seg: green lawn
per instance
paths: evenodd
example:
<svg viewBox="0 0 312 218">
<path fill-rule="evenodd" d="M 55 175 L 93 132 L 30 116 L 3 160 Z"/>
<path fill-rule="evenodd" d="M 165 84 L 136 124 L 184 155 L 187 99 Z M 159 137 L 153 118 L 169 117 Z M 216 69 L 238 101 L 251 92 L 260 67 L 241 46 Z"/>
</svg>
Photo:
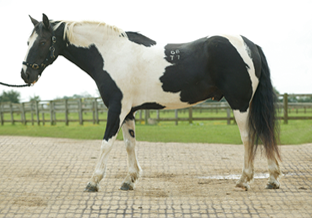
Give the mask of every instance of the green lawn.
<svg viewBox="0 0 312 218">
<path fill-rule="evenodd" d="M 193 142 L 202 143 L 218 143 L 241 144 L 241 142 L 238 128 L 235 124 L 227 125 L 225 121 L 199 121 L 192 124 L 185 122 L 181 122 L 177 125 L 172 122 L 161 122 L 155 125 L 146 125 L 138 123 L 136 126 L 136 136 L 138 141 L 163 142 L 184 142 L 189 143 Z M 6 123 L 2 126 L 0 126 L 0 135 L 20 135 L 25 136 L 48 137 L 70 138 L 77 139 L 102 139 L 105 128 L 105 122 L 100 123 L 99 125 L 85 122 L 83 126 L 76 123 L 70 123 L 68 127 L 61 123 L 57 123 L 56 125 L 52 126 L 48 123 L 39 126 L 30 124 L 24 125 L 17 123 L 13 125 L 9 123 Z M 280 125 L 281 133 L 281 144 L 295 144 L 312 143 L 312 120 L 290 120 L 287 125 L 283 124 Z M 122 140 L 122 135 L 120 131 L 118 136 L 118 140 Z"/>
</svg>

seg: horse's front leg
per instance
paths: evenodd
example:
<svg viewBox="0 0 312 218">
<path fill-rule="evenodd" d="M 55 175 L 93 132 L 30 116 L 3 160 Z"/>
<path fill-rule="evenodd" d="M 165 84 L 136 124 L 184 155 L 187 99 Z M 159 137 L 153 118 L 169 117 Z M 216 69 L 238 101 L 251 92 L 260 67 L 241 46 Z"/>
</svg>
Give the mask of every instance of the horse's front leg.
<svg viewBox="0 0 312 218">
<path fill-rule="evenodd" d="M 106 163 L 114 142 L 117 136 L 117 134 L 123 120 L 124 120 L 125 116 L 121 113 L 115 112 L 119 110 L 111 110 L 111 108 L 108 112 L 107 123 L 104 138 L 102 142 L 100 154 L 93 174 L 85 189 L 85 191 L 90 192 L 97 192 L 99 189 L 99 182 L 104 178 L 106 169 Z"/>
<path fill-rule="evenodd" d="M 137 179 L 139 178 L 142 171 L 137 158 L 135 146 L 136 142 L 135 137 L 135 122 L 133 114 L 129 114 L 126 118 L 122 126 L 123 136 L 128 156 L 128 172 L 126 177 L 124 180 L 120 189 L 123 190 L 132 190 L 134 189 L 134 185 Z"/>
</svg>

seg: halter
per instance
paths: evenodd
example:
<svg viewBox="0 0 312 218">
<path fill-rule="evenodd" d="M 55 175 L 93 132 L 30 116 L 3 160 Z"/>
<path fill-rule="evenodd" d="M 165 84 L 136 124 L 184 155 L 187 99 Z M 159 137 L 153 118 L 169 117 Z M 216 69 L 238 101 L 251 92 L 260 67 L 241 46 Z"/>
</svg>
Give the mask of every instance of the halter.
<svg viewBox="0 0 312 218">
<path fill-rule="evenodd" d="M 52 44 L 49 48 L 50 54 L 48 54 L 45 60 L 40 64 L 32 63 L 34 64 L 29 63 L 24 61 L 23 64 L 24 65 L 25 65 L 32 68 L 32 69 L 37 70 L 41 68 L 43 68 L 43 69 L 47 66 L 49 61 L 51 60 L 49 59 L 54 59 L 55 57 L 55 53 L 54 55 L 55 49 L 54 45 L 56 44 L 56 38 L 54 34 L 54 32 L 52 32 Z"/>
</svg>

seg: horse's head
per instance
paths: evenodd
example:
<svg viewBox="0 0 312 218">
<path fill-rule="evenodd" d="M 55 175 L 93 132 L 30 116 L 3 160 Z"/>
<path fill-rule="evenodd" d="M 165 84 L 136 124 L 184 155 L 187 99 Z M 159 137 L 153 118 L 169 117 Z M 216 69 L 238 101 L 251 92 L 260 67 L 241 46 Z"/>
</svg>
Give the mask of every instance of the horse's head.
<svg viewBox="0 0 312 218">
<path fill-rule="evenodd" d="M 31 17 L 30 17 L 32 22 L 34 26 L 34 30 L 28 40 L 28 50 L 26 54 L 21 73 L 21 75 L 24 81 L 29 84 L 37 82 L 42 73 L 45 68 L 55 60 L 57 56 L 56 47 L 56 37 L 53 29 L 47 16 L 43 13 L 43 21 L 39 22 Z"/>
</svg>

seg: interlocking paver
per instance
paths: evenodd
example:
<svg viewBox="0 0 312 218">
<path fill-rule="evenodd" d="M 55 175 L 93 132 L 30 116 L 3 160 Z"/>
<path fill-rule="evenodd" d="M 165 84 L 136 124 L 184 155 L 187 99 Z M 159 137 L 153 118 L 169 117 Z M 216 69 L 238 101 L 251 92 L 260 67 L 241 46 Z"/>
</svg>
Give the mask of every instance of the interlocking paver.
<svg viewBox="0 0 312 218">
<path fill-rule="evenodd" d="M 75 140 L 65 139 L 0 136 L 0 173 L 1 177 L 0 190 L 0 218 L 5 217 L 312 217 L 312 144 L 282 146 L 283 161 L 281 167 L 284 176 L 281 180 L 281 189 L 275 190 L 268 190 L 264 189 L 266 181 L 263 177 L 267 171 L 266 159 L 258 154 L 255 164 L 255 173 L 256 177 L 251 190 L 247 192 L 234 188 L 237 177 L 241 171 L 243 152 L 243 146 L 239 145 L 165 143 L 159 143 L 137 142 L 138 157 L 143 173 L 134 190 L 126 192 L 119 189 L 127 170 L 126 152 L 123 142 L 117 141 L 110 155 L 105 179 L 101 183 L 101 190 L 97 193 L 83 193 L 85 186 L 93 172 L 101 143 L 101 140 Z"/>
</svg>

